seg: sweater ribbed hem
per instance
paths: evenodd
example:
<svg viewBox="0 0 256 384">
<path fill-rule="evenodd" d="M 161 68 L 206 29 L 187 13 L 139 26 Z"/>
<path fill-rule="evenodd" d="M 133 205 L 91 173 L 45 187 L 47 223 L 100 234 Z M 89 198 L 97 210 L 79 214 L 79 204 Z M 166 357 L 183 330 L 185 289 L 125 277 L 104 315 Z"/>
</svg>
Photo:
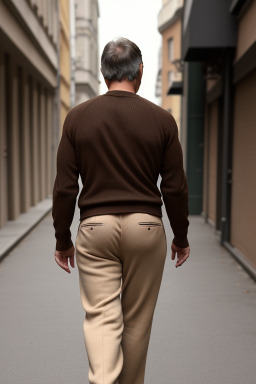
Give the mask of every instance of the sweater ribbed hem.
<svg viewBox="0 0 256 384">
<path fill-rule="evenodd" d="M 144 213 L 154 215 L 160 217 L 162 217 L 162 212 L 161 207 L 156 207 L 148 205 L 121 205 L 111 206 L 107 206 L 95 207 L 83 209 L 80 209 L 80 221 L 92 216 L 105 215 L 117 214 L 134 213 Z"/>
</svg>

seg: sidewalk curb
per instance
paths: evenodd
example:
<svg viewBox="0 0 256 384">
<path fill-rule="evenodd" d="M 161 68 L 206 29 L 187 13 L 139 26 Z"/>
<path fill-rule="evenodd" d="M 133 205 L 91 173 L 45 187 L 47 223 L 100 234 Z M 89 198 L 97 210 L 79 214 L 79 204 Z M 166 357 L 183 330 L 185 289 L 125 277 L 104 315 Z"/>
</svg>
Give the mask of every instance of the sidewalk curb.
<svg viewBox="0 0 256 384">
<path fill-rule="evenodd" d="M 20 215 L 17 220 L 7 222 L 7 224 L 4 228 L 0 230 L 0 241 L 1 245 L 0 250 L 0 263 L 13 249 L 25 237 L 37 226 L 52 209 L 52 199 L 45 199 L 34 207 L 30 208 L 28 212 Z"/>
<path fill-rule="evenodd" d="M 227 241 L 223 242 L 223 246 L 229 253 L 243 268 L 252 279 L 256 282 L 256 269 L 249 263 L 245 257 L 239 250 L 234 247 Z M 215 225 L 212 221 L 207 218 L 206 217 L 204 213 L 201 213 L 201 217 L 204 219 L 205 223 L 209 225 L 215 232 L 215 234 L 219 237 L 219 241 L 220 241 L 221 233 L 220 231 L 216 230 Z"/>
<path fill-rule="evenodd" d="M 232 247 L 230 243 L 226 242 L 224 242 L 224 248 L 226 248 L 228 250 L 232 257 L 234 257 L 236 260 L 244 269 L 250 276 L 255 282 L 256 280 L 256 271 L 254 267 L 247 261 L 243 254 L 239 252 L 236 248 Z"/>
</svg>

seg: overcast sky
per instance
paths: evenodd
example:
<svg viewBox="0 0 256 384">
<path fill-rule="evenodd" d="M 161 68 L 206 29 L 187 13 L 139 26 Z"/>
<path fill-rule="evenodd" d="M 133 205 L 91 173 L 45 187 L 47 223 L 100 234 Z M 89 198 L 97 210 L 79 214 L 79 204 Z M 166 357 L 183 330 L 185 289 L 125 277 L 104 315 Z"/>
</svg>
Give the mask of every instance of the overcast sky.
<svg viewBox="0 0 256 384">
<path fill-rule="evenodd" d="M 162 0 L 99 0 L 99 10 L 100 14 L 99 23 L 99 42 L 100 56 L 107 42 L 117 37 L 125 37 L 135 42 L 141 50 L 143 59 L 144 71 L 141 87 L 138 94 L 156 103 L 155 92 L 155 86 L 158 68 L 158 62 L 159 50 L 161 42 L 161 36 L 157 29 L 157 17 L 162 5 Z M 102 74 L 100 78 L 101 84 L 100 93 L 104 93 L 107 91 Z"/>
</svg>

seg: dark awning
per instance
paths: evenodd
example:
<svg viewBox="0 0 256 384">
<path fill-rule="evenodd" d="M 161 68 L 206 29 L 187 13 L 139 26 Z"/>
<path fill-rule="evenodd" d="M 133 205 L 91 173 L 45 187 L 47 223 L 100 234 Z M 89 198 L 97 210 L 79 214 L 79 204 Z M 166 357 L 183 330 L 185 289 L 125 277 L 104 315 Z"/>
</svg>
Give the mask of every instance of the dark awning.
<svg viewBox="0 0 256 384">
<path fill-rule="evenodd" d="M 183 93 L 183 82 L 181 81 L 175 81 L 177 82 L 172 82 L 172 83 L 167 93 L 169 95 L 182 95 Z"/>
<path fill-rule="evenodd" d="M 246 0 L 232 0 L 232 2 L 230 8 L 230 12 L 233 14 L 237 15 L 242 9 L 246 2 Z"/>
<path fill-rule="evenodd" d="M 236 45 L 236 37 L 237 25 L 235 16 L 230 13 L 230 8 L 231 0 L 185 0 L 183 18 L 183 35 L 182 58 L 186 61 L 203 61 L 215 54 L 221 49 L 226 48 L 234 48 Z"/>
</svg>

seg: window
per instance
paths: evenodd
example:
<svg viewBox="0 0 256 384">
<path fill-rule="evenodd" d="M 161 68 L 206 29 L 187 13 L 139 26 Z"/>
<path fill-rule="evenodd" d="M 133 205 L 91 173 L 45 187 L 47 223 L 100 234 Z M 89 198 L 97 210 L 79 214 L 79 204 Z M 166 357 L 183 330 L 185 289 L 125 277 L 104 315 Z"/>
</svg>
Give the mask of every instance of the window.
<svg viewBox="0 0 256 384">
<path fill-rule="evenodd" d="M 173 38 L 170 38 L 168 41 L 168 55 L 169 61 L 172 61 L 173 59 Z"/>
<path fill-rule="evenodd" d="M 173 81 L 173 71 L 169 71 L 168 74 L 168 86 L 170 86 Z"/>
</svg>

